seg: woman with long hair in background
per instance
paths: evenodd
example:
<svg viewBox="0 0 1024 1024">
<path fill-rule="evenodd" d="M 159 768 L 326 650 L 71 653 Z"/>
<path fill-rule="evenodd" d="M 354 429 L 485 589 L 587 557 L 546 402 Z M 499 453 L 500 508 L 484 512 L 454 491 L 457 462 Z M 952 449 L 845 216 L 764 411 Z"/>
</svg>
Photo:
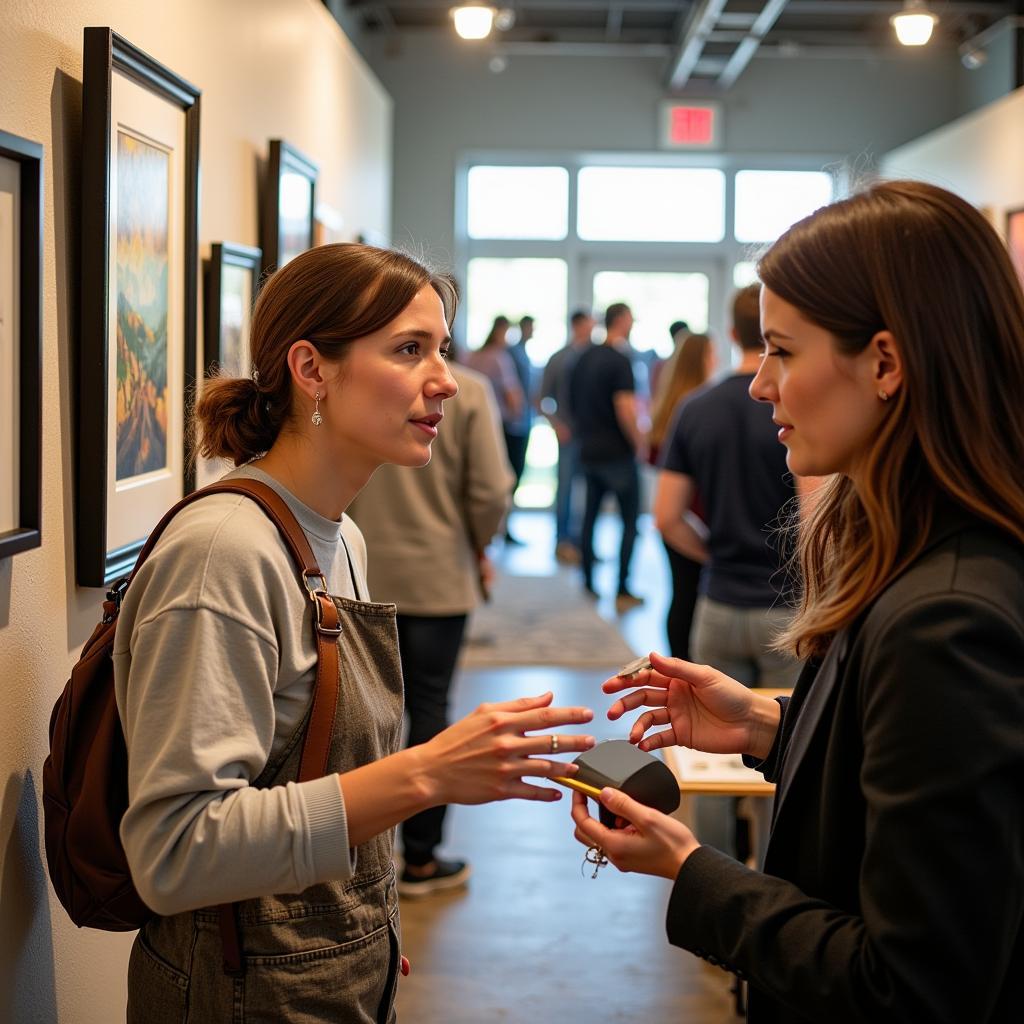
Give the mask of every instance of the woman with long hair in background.
<svg viewBox="0 0 1024 1024">
<path fill-rule="evenodd" d="M 652 407 L 651 425 L 648 435 L 648 461 L 656 467 L 660 450 L 681 402 L 706 382 L 714 371 L 715 355 L 713 344 L 708 334 L 688 334 L 670 358 L 660 375 Z M 682 553 L 663 540 L 670 568 L 672 585 L 671 600 L 666 619 L 666 629 L 670 653 L 674 656 L 688 660 L 690 656 L 689 644 L 702 564 Z M 699 519 L 701 515 L 700 494 L 693 501 L 693 514 Z"/>
</svg>

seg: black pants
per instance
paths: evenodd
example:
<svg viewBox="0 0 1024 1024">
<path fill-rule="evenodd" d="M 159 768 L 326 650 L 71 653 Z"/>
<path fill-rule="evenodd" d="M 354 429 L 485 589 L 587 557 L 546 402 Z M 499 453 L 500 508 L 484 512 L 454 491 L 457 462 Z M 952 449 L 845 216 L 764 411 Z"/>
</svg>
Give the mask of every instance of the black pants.
<svg viewBox="0 0 1024 1024">
<path fill-rule="evenodd" d="M 702 565 L 681 554 L 666 543 L 665 548 L 667 553 L 672 579 L 672 593 L 666 626 L 670 652 L 673 657 L 691 661 L 690 636 Z"/>
<path fill-rule="evenodd" d="M 509 433 L 506 429 L 504 436 L 509 461 L 515 476 L 515 483 L 513 487 L 513 493 L 518 485 L 525 469 L 527 450 L 529 442 L 529 434 Z"/>
<path fill-rule="evenodd" d="M 449 692 L 467 620 L 467 614 L 434 617 L 399 614 L 397 618 L 401 662 L 405 689 L 405 706 L 409 719 L 409 746 L 419 745 L 431 739 L 448 725 Z M 419 813 L 405 821 L 400 828 L 405 862 L 417 867 L 429 864 L 434 858 L 435 849 L 441 842 L 446 807 L 438 806 Z"/>
<path fill-rule="evenodd" d="M 594 530 L 601 503 L 608 492 L 615 494 L 624 527 L 620 547 L 618 589 L 620 593 L 626 591 L 630 563 L 637 534 L 637 518 L 639 510 L 639 475 L 636 461 L 631 457 L 604 462 L 584 463 L 582 467 L 586 483 L 586 500 L 581 542 L 582 566 L 585 585 L 593 589 L 593 566 L 594 562 L 593 539 Z"/>
</svg>

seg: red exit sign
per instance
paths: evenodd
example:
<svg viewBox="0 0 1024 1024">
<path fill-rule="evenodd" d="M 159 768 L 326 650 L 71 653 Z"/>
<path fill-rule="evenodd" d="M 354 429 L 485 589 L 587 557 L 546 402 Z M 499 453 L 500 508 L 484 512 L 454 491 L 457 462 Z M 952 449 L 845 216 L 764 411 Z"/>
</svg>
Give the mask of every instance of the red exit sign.
<svg viewBox="0 0 1024 1024">
<path fill-rule="evenodd" d="M 716 104 L 706 103 L 702 104 L 669 102 L 662 104 L 661 144 L 663 148 L 682 149 L 709 149 L 718 147 L 719 129 L 719 111 Z"/>
</svg>

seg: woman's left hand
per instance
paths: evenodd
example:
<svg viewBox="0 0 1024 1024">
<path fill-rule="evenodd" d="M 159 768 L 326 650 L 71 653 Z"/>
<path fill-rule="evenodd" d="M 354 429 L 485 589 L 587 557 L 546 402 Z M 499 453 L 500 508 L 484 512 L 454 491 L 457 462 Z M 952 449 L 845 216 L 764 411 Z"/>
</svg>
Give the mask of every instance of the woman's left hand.
<svg viewBox="0 0 1024 1024">
<path fill-rule="evenodd" d="M 619 790 L 604 787 L 600 795 L 600 802 L 624 824 L 624 828 L 608 829 L 589 813 L 586 795 L 573 791 L 572 817 L 576 825 L 575 838 L 587 847 L 599 847 L 611 863 L 623 872 L 637 872 L 674 880 L 686 859 L 700 845 L 689 828 L 681 822 L 634 800 Z"/>
</svg>

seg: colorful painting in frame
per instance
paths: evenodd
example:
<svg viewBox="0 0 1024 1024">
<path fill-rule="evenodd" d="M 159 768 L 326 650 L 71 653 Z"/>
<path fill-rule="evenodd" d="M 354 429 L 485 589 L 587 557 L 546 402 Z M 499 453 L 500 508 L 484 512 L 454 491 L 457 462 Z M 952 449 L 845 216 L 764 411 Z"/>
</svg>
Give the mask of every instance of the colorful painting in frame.
<svg viewBox="0 0 1024 1024">
<path fill-rule="evenodd" d="M 252 307 L 257 289 L 262 255 L 259 248 L 224 242 L 211 245 L 211 255 L 204 268 L 204 359 L 207 375 L 216 372 L 226 376 L 248 376 L 251 371 L 249 347 L 249 329 Z"/>
<path fill-rule="evenodd" d="M 285 141 L 275 139 L 270 141 L 261 216 L 262 269 L 266 273 L 285 265 L 290 259 L 313 246 L 318 166 Z"/>
<path fill-rule="evenodd" d="M 42 145 L 0 130 L 0 560 L 41 545 L 41 363 Z"/>
<path fill-rule="evenodd" d="M 86 28 L 84 35 L 83 127 L 82 315 L 79 360 L 76 544 L 76 576 L 81 586 L 105 586 L 130 571 L 149 533 L 164 512 L 192 488 L 193 478 L 186 452 L 187 397 L 194 383 L 196 338 L 199 91 L 109 28 Z"/>
<path fill-rule="evenodd" d="M 1024 209 L 1007 210 L 1006 217 L 1006 242 L 1019 278 L 1024 285 Z"/>
<path fill-rule="evenodd" d="M 117 319 L 116 324 L 116 480 L 122 481 L 166 468 L 168 443 L 168 271 L 169 166 L 171 153 L 119 129 L 117 139 L 118 176 L 116 254 Z"/>
</svg>

